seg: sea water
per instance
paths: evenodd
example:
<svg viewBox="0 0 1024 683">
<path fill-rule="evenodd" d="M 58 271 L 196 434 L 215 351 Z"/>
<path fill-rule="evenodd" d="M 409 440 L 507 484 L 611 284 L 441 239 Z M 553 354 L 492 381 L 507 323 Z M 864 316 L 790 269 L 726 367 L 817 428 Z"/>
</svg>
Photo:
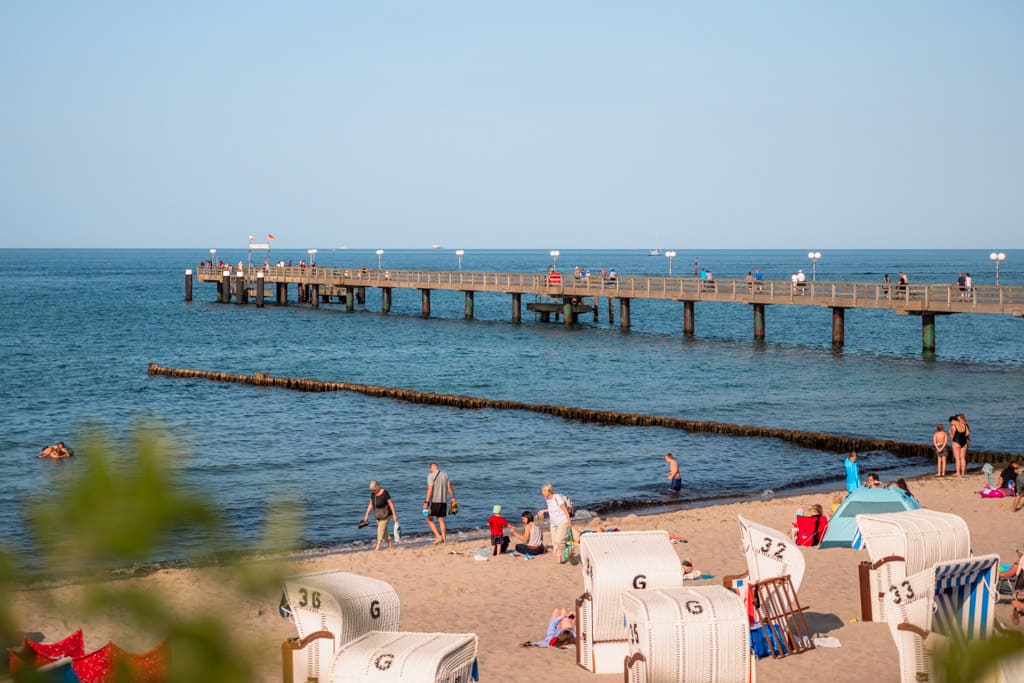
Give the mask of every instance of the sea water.
<svg viewBox="0 0 1024 683">
<path fill-rule="evenodd" d="M 587 315 L 576 328 L 540 322 L 524 310 L 523 324 L 512 324 L 509 295 L 477 293 L 474 320 L 464 320 L 462 293 L 434 291 L 431 319 L 421 319 L 419 291 L 394 289 L 391 314 L 381 314 L 380 290 L 369 288 L 366 303 L 349 312 L 339 305 L 297 305 L 264 307 L 215 304 L 215 285 L 195 282 L 193 303 L 184 303 L 184 272 L 209 256 L 207 250 L 54 250 L 0 250 L 0 389 L 5 413 L 0 438 L 0 544 L 26 546 L 25 505 L 81 472 L 82 460 L 37 460 L 39 448 L 62 438 L 73 446 L 88 426 L 100 425 L 125 449 L 134 425 L 156 420 L 173 440 L 177 465 L 189 486 L 221 509 L 241 539 L 258 538 L 268 504 L 280 500 L 305 512 L 300 548 L 327 548 L 366 543 L 373 529 L 356 530 L 368 502 L 367 482 L 376 478 L 393 494 L 406 536 L 428 531 L 419 514 L 431 460 L 450 474 L 461 507 L 449 526 L 466 531 L 483 527 L 493 505 L 501 504 L 510 518 L 544 506 L 538 488 L 546 481 L 569 493 L 579 507 L 601 510 L 683 505 L 796 490 L 809 484 L 841 488 L 843 456 L 774 440 L 687 433 L 678 430 L 581 424 L 533 413 L 414 405 L 349 393 L 313 393 L 147 376 L 147 364 L 367 383 L 417 390 L 925 442 L 952 412 L 968 414 L 974 449 L 1020 452 L 1024 434 L 1019 407 L 1024 388 L 1024 321 L 1007 316 L 957 315 L 936 318 L 937 356 L 922 357 L 920 318 L 853 308 L 846 313 L 846 346 L 832 350 L 830 309 L 788 306 L 766 308 L 767 341 L 753 341 L 751 307 L 725 303 L 697 303 L 695 337 L 683 337 L 681 303 L 634 300 L 629 334 L 609 322 L 604 299 L 597 324 Z M 986 251 L 826 251 L 816 268 L 818 280 L 876 281 L 907 271 L 912 283 L 952 283 L 960 271 L 971 271 L 976 285 L 995 281 Z M 739 277 L 759 267 L 767 278 L 787 280 L 794 268 L 812 272 L 805 251 L 680 251 L 673 263 L 675 275 L 691 275 L 695 258 L 718 278 Z M 621 274 L 667 274 L 668 259 L 641 251 L 560 250 L 559 270 L 614 268 Z M 466 271 L 544 272 L 552 257 L 544 250 L 469 251 L 461 264 Z M 384 269 L 458 269 L 452 250 L 387 250 L 381 259 Z M 929 471 L 934 465 L 881 452 L 862 455 L 861 472 L 877 470 L 885 478 Z M 317 265 L 375 269 L 378 256 L 371 250 L 319 249 Z M 176 540 L 157 561 L 210 549 L 208 539 L 194 535 Z M 667 491 L 665 452 L 678 456 L 685 486 L 678 497 Z M 1023 252 L 1009 252 L 1001 274 L 1002 284 L 1021 285 Z M 218 249 L 217 257 L 232 263 L 249 258 L 245 250 Z M 298 262 L 307 252 L 276 250 L 271 259 Z"/>
</svg>

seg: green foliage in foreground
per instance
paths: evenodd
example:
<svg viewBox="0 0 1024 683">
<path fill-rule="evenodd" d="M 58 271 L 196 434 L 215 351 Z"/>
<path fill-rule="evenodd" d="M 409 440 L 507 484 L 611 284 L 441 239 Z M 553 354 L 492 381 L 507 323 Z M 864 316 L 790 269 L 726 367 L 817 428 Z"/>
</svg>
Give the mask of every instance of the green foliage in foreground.
<svg viewBox="0 0 1024 683">
<path fill-rule="evenodd" d="M 239 544 L 233 542 L 217 510 L 183 485 L 169 446 L 156 428 L 138 428 L 131 453 L 120 453 L 101 433 L 90 434 L 69 465 L 76 468 L 75 475 L 30 507 L 28 516 L 36 547 L 30 552 L 46 576 L 96 577 L 98 568 L 123 567 L 148 560 L 168 546 L 171 538 L 192 535 L 215 539 L 219 557 L 238 557 Z M 174 596 L 139 589 L 134 582 L 109 580 L 85 582 L 81 601 L 51 605 L 67 623 L 88 626 L 90 618 L 114 614 L 135 634 L 142 634 L 153 646 L 166 639 L 171 652 L 168 682 L 192 683 L 199 680 L 246 683 L 254 679 L 253 654 L 231 625 L 211 608 L 185 615 L 174 604 Z M 245 563 L 220 561 L 218 567 L 224 593 L 253 597 L 281 584 L 281 566 L 267 561 Z M 19 624 L 11 609 L 11 592 L 23 584 L 15 556 L 0 552 L 0 637 L 13 644 L 21 629 L 33 630 L 32 623 Z M 249 553 L 283 549 L 297 534 L 298 520 L 278 507 L 268 511 L 268 525 L 259 547 L 244 549 Z M 15 681 L 39 681 L 34 671 L 22 669 Z"/>
</svg>

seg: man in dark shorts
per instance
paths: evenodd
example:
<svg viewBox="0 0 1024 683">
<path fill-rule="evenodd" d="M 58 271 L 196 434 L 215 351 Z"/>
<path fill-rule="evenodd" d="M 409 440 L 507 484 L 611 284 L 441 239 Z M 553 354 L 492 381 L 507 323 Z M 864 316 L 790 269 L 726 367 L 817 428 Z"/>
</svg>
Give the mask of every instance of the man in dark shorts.
<svg viewBox="0 0 1024 683">
<path fill-rule="evenodd" d="M 426 521 L 435 537 L 434 545 L 446 542 L 446 526 L 445 519 L 448 509 L 447 497 L 450 495 L 454 503 L 455 497 L 448 475 L 440 470 L 437 462 L 430 462 L 430 472 L 427 476 L 427 488 L 423 508 L 426 513 Z M 434 520 L 436 516 L 438 520 L 436 525 Z"/>
<path fill-rule="evenodd" d="M 682 489 L 682 481 L 677 460 L 674 457 L 670 452 L 663 457 L 669 466 L 669 470 L 666 476 L 670 482 L 670 490 L 677 493 Z"/>
</svg>

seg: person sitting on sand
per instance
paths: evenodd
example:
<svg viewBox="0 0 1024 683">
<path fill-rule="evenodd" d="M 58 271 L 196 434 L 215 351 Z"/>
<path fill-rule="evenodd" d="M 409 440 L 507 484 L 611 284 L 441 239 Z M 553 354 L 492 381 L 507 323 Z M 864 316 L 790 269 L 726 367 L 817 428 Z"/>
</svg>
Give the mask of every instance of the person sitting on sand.
<svg viewBox="0 0 1024 683">
<path fill-rule="evenodd" d="M 883 485 L 880 479 L 876 473 L 869 473 L 867 477 L 866 487 L 871 488 L 882 488 Z"/>
<path fill-rule="evenodd" d="M 693 559 L 687 558 L 681 562 L 682 570 L 682 580 L 696 580 L 705 575 L 701 570 L 694 568 L 692 560 Z"/>
<path fill-rule="evenodd" d="M 72 449 L 67 448 L 63 441 L 58 441 L 57 444 L 48 446 L 41 450 L 37 457 L 41 458 L 60 459 L 70 457 L 73 453 Z"/>
<path fill-rule="evenodd" d="M 801 508 L 797 510 L 797 517 L 790 531 L 790 536 L 799 546 L 815 546 L 819 544 L 828 528 L 828 517 L 824 515 L 820 504 L 812 504 L 805 509 Z"/>
<path fill-rule="evenodd" d="M 899 478 L 892 486 L 903 490 L 910 498 L 914 498 L 904 478 Z"/>
<path fill-rule="evenodd" d="M 562 607 L 553 611 L 549 620 L 544 640 L 540 641 L 528 641 L 521 644 L 522 647 L 554 647 L 563 648 L 576 642 L 576 631 L 575 614 Z"/>
<path fill-rule="evenodd" d="M 519 534 L 514 527 L 509 527 L 511 535 L 524 541 L 515 545 L 514 550 L 522 554 L 535 555 L 543 554 L 545 550 L 543 543 L 543 530 L 539 525 L 534 523 L 534 516 L 532 512 L 528 511 L 523 511 L 522 516 L 524 527 L 523 533 Z"/>
</svg>

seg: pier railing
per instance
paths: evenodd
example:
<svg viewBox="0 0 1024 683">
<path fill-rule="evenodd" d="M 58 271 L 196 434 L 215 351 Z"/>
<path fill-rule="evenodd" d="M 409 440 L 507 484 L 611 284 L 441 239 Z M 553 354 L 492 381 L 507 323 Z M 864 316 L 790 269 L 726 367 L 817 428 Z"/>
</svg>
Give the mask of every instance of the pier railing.
<svg viewBox="0 0 1024 683">
<path fill-rule="evenodd" d="M 387 287 L 536 294 L 541 296 L 562 297 L 566 296 L 658 299 L 680 301 L 707 301 L 824 306 L 838 308 L 877 308 L 906 313 L 922 312 L 977 313 L 1024 315 L 1024 287 L 980 285 L 962 289 L 956 284 L 912 284 L 901 286 L 895 283 L 836 281 L 811 281 L 795 284 L 788 280 L 766 280 L 751 282 L 736 278 L 717 278 L 708 282 L 694 277 L 639 276 L 634 275 L 574 277 L 571 273 L 561 273 L 556 277 L 543 273 L 328 268 L 304 266 L 236 267 L 218 267 L 203 263 L 196 272 L 202 281 L 219 281 L 226 270 L 233 278 L 242 274 L 247 282 L 255 282 L 259 271 L 266 281 L 321 285 L 329 287 Z"/>
</svg>

